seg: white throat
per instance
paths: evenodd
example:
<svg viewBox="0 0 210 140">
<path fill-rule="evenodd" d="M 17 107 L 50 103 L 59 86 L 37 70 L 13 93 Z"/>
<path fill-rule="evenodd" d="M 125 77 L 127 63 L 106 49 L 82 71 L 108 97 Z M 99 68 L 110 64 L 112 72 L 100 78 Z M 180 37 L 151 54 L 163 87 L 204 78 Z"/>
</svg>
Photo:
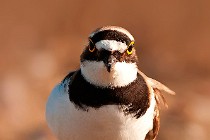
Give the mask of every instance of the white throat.
<svg viewBox="0 0 210 140">
<path fill-rule="evenodd" d="M 104 87 L 122 87 L 128 85 L 132 82 L 137 78 L 137 73 L 138 69 L 136 63 L 132 63 L 120 62 L 115 63 L 112 67 L 110 72 L 108 72 L 103 62 L 101 61 L 98 62 L 94 61 L 85 61 L 81 63 L 81 72 L 84 77 L 88 82 L 97 86 Z"/>
</svg>

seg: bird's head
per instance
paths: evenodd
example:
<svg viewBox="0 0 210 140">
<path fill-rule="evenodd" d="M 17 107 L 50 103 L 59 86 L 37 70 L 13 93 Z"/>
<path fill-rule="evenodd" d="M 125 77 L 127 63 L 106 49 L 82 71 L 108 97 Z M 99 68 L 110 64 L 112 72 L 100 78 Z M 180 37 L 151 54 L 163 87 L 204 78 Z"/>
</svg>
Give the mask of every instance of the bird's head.
<svg viewBox="0 0 210 140">
<path fill-rule="evenodd" d="M 134 39 L 132 35 L 128 31 L 123 28 L 114 26 L 108 26 L 106 27 L 99 28 L 90 34 L 89 38 L 89 42 L 81 55 L 81 71 L 84 78 L 90 83 L 97 86 L 104 87 L 120 87 L 125 86 L 132 82 L 136 79 L 138 70 L 137 65 L 137 57 L 136 52 L 134 46 Z"/>
</svg>

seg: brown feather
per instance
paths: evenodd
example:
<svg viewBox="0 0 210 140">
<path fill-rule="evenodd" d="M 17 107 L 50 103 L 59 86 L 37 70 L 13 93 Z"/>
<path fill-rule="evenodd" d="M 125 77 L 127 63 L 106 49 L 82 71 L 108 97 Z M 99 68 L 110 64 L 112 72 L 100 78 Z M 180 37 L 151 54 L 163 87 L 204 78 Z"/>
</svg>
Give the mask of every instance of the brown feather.
<svg viewBox="0 0 210 140">
<path fill-rule="evenodd" d="M 147 77 L 144 73 L 139 70 L 138 73 L 142 75 L 147 82 L 148 86 L 152 88 L 153 89 L 156 102 L 155 113 L 153 121 L 153 129 L 148 132 L 145 138 L 145 140 L 155 140 L 158 134 L 160 126 L 160 120 L 159 111 L 161 107 L 162 103 L 164 106 L 164 107 L 168 108 L 168 107 L 165 97 L 164 98 L 163 93 L 167 93 L 172 95 L 176 95 L 174 94 L 176 93 L 163 84 L 151 78 Z"/>
<path fill-rule="evenodd" d="M 153 129 L 148 132 L 145 138 L 145 140 L 155 140 L 158 134 L 160 126 L 160 123 L 159 110 L 157 105 L 155 108 L 155 115 L 153 121 Z"/>
<path fill-rule="evenodd" d="M 167 93 L 172 95 L 176 95 L 174 94 L 176 93 L 163 84 L 156 80 L 146 76 L 144 73 L 139 70 L 138 69 L 138 73 L 144 77 L 148 84 L 150 86 L 154 89 L 159 90 L 159 92 L 163 93 Z"/>
<path fill-rule="evenodd" d="M 155 94 L 155 99 L 158 107 L 160 110 L 162 103 L 164 106 L 164 107 L 168 108 L 168 105 L 165 98 L 161 92 L 157 89 L 153 89 Z"/>
</svg>

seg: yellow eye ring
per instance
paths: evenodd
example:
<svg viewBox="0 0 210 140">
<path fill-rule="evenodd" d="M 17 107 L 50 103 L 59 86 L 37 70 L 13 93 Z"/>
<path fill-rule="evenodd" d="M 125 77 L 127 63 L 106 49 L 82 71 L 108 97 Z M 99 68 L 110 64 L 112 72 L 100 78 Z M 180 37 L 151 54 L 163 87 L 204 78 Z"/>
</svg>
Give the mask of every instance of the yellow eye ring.
<svg viewBox="0 0 210 140">
<path fill-rule="evenodd" d="M 89 38 L 90 43 L 89 44 L 89 50 L 90 52 L 94 52 L 95 50 L 96 49 L 94 44 L 92 40 L 90 39 Z"/>
<path fill-rule="evenodd" d="M 95 45 L 92 49 L 91 46 L 89 46 L 89 50 L 90 52 L 94 52 L 95 50 Z"/>
<path fill-rule="evenodd" d="M 126 52 L 127 52 L 128 55 L 131 55 L 133 51 L 133 49 L 134 41 L 132 41 L 129 45 L 129 46 Z"/>
<path fill-rule="evenodd" d="M 134 49 L 130 50 L 127 50 L 127 54 L 130 55 L 132 54 L 132 50 Z"/>
</svg>

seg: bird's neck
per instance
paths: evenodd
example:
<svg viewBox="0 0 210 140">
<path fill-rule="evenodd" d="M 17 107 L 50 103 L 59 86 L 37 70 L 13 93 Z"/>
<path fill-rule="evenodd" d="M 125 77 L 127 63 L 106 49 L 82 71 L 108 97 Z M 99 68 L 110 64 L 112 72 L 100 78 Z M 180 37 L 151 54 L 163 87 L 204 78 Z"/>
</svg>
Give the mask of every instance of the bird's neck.
<svg viewBox="0 0 210 140">
<path fill-rule="evenodd" d="M 137 78 L 137 73 L 138 69 L 136 63 L 117 62 L 118 63 L 114 64 L 110 72 L 109 73 L 105 67 L 103 62 L 89 61 L 85 61 L 81 63 L 81 72 L 86 81 L 87 81 L 92 84 L 101 87 L 123 87 L 128 85 L 132 82 Z"/>
</svg>

